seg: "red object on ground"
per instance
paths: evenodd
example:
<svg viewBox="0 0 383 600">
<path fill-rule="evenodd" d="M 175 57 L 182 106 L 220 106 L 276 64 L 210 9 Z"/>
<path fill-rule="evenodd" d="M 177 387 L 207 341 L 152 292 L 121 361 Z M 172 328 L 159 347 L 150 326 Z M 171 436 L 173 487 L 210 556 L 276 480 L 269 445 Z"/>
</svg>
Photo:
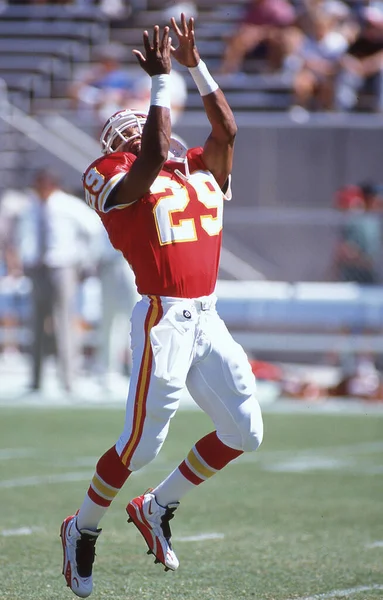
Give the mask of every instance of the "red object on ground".
<svg viewBox="0 0 383 600">
<path fill-rule="evenodd" d="M 282 369 L 278 366 L 274 365 L 270 363 L 256 360 L 250 360 L 250 364 L 252 368 L 253 374 L 259 379 L 271 381 L 278 381 L 282 380 Z"/>
</svg>

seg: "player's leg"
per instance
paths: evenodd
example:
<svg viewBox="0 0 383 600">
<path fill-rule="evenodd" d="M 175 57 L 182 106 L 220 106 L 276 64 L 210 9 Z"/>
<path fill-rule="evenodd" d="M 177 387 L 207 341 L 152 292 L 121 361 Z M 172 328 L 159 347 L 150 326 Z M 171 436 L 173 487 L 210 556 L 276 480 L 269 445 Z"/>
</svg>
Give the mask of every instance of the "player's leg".
<svg viewBox="0 0 383 600">
<path fill-rule="evenodd" d="M 84 534 L 97 536 L 100 532 L 98 525 L 113 500 L 132 472 L 148 464 L 158 453 L 165 439 L 171 419 L 178 407 L 182 390 L 185 384 L 194 339 L 192 328 L 187 336 L 175 330 L 164 314 L 164 309 L 159 299 L 153 297 L 150 301 L 146 297 L 136 305 L 132 317 L 132 338 L 133 366 L 127 403 L 124 429 L 116 444 L 101 457 L 96 466 L 96 470 L 78 514 L 70 518 L 74 525 L 71 529 L 63 522 L 64 572 L 68 584 L 75 593 L 89 595 L 91 591 L 91 577 L 94 552 L 88 547 L 87 551 L 91 558 L 88 564 L 89 577 L 81 576 L 77 568 L 78 559 L 75 550 L 79 537 L 83 539 Z M 171 515 L 166 507 L 161 507 L 154 502 L 150 505 L 150 495 L 145 494 L 132 502 L 140 505 L 137 511 L 129 515 L 145 538 L 151 550 L 164 564 L 169 544 L 161 528 L 163 516 L 168 521 Z M 170 569 L 177 563 L 176 558 L 170 555 Z M 69 538 L 67 532 L 72 533 L 73 543 Z M 71 567 L 67 573 L 67 564 Z M 166 546 L 165 554 L 162 547 Z"/>
<path fill-rule="evenodd" d="M 211 418 L 215 426 L 215 430 L 200 439 L 190 451 L 186 458 L 173 473 L 153 490 L 159 503 L 178 502 L 185 494 L 208 479 L 245 451 L 255 451 L 261 443 L 263 435 L 263 423 L 260 409 L 256 396 L 256 386 L 255 379 L 246 355 L 242 348 L 235 342 L 222 321 L 215 312 L 208 316 L 206 332 L 211 344 L 203 359 L 193 365 L 188 376 L 187 383 L 190 392 L 197 403 Z"/>
<path fill-rule="evenodd" d="M 63 521 L 60 534 L 62 539 L 64 559 L 63 564 L 63 571 L 67 584 L 75 594 L 81 597 L 86 597 L 90 595 L 93 586 L 92 577 L 92 571 L 95 553 L 95 543 L 101 531 L 98 527 L 100 521 L 107 511 L 113 499 L 125 483 L 131 472 L 126 464 L 122 462 L 114 444 L 98 460 L 94 474 L 82 504 L 76 514 L 69 517 Z M 136 371 L 140 371 L 140 366 L 143 359 L 144 337 L 137 334 L 135 341 L 137 362 Z M 135 382 L 138 378 L 132 377 L 127 405 L 129 407 L 134 397 Z M 142 316 L 140 320 L 142 328 L 144 320 Z"/>
<path fill-rule="evenodd" d="M 134 471 L 142 467 L 155 457 L 162 445 L 168 431 L 170 420 L 178 408 L 181 395 L 185 387 L 187 375 L 192 361 L 198 317 L 178 302 L 169 305 L 163 304 L 164 315 L 160 322 L 151 329 L 150 350 L 150 360 L 152 364 L 150 382 L 143 381 L 137 389 L 137 400 L 134 405 L 138 416 L 127 413 L 127 422 L 124 433 L 117 445 L 117 449 L 123 461 Z M 126 508 L 130 519 L 136 526 L 143 536 L 151 553 L 155 555 L 155 562 L 160 562 L 168 569 L 174 570 L 178 568 L 179 563 L 171 544 L 171 532 L 169 524 L 178 503 L 159 504 L 154 494 L 149 491 L 144 494 L 131 500 Z M 139 416 L 145 412 L 145 420 L 141 426 Z"/>
</svg>

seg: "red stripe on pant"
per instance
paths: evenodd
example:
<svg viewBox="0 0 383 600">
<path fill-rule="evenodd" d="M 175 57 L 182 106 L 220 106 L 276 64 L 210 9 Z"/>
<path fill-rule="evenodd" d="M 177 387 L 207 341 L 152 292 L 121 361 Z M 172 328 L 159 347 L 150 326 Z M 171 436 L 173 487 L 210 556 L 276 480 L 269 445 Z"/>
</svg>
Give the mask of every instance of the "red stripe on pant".
<svg viewBox="0 0 383 600">
<path fill-rule="evenodd" d="M 150 296 L 150 306 L 147 313 L 144 326 L 145 339 L 139 375 L 135 394 L 133 422 L 131 435 L 121 454 L 121 460 L 125 465 L 130 464 L 130 461 L 140 441 L 145 421 L 146 413 L 146 402 L 151 376 L 152 364 L 153 356 L 150 338 L 150 332 L 153 327 L 158 324 L 163 315 L 163 311 L 160 298 L 156 296 Z"/>
</svg>

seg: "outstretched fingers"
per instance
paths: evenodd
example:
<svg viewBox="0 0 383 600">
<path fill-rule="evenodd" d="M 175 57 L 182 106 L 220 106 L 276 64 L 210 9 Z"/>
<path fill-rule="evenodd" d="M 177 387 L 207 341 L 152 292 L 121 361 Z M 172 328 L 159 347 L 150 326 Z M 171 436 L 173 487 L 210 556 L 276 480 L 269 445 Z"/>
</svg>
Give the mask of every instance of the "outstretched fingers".
<svg viewBox="0 0 383 600">
<path fill-rule="evenodd" d="M 188 33 L 188 27 L 186 17 L 184 13 L 181 13 L 181 24 L 183 32 L 183 33 L 186 37 Z"/>
<path fill-rule="evenodd" d="M 174 17 L 171 18 L 171 23 L 172 27 L 178 38 L 182 36 L 182 33 L 178 26 L 176 21 Z"/>
<path fill-rule="evenodd" d="M 132 52 L 136 57 L 141 66 L 142 66 L 145 64 L 146 60 L 142 53 L 139 50 L 133 49 Z"/>
<path fill-rule="evenodd" d="M 160 51 L 159 50 L 159 26 L 157 25 L 155 25 L 153 29 L 153 50 L 156 52 Z"/>
<path fill-rule="evenodd" d="M 165 50 L 166 49 L 170 46 L 171 46 L 171 39 L 169 36 L 169 31 L 170 31 L 168 26 L 167 25 L 164 29 L 164 30 L 161 43 L 161 51 Z"/>
</svg>

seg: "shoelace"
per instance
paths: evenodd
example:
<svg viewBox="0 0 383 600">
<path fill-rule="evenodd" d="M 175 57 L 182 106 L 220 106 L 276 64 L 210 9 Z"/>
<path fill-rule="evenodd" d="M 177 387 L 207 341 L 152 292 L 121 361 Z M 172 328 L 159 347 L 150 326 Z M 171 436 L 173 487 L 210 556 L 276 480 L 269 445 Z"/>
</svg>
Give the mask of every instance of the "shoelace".
<svg viewBox="0 0 383 600">
<path fill-rule="evenodd" d="M 92 572 L 92 567 L 94 562 L 95 556 L 95 546 L 97 537 L 82 533 L 80 538 L 77 540 L 76 549 L 76 558 L 77 570 L 80 577 L 86 578 L 91 576 Z"/>
<path fill-rule="evenodd" d="M 170 548 L 172 548 L 170 541 L 171 537 L 171 531 L 169 523 L 170 520 L 173 519 L 175 510 L 178 508 L 176 507 L 167 507 L 165 512 L 163 516 L 161 518 L 161 526 L 164 536 L 168 543 Z"/>
</svg>

